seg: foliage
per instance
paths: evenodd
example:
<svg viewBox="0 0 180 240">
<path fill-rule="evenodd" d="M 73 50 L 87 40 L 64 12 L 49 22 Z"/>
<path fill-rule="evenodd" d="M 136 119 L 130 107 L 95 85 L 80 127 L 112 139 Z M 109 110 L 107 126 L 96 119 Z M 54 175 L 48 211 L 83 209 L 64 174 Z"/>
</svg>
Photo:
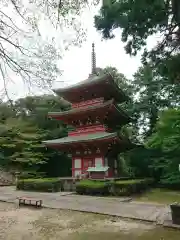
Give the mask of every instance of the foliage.
<svg viewBox="0 0 180 240">
<path fill-rule="evenodd" d="M 135 55 L 142 49 L 144 49 L 143 62 L 146 63 L 148 58 L 152 61 L 154 65 L 158 67 L 162 74 L 173 82 L 179 81 L 179 45 L 180 17 L 179 13 L 180 7 L 180 2 L 177 0 L 168 0 L 170 1 L 162 0 L 140 0 L 136 1 L 128 0 L 123 1 L 109 0 L 104 0 L 98 16 L 95 16 L 95 25 L 97 29 L 101 31 L 104 38 L 110 38 L 114 37 L 113 30 L 118 28 L 122 29 L 121 36 L 121 40 L 126 43 L 125 49 L 128 54 Z M 145 48 L 149 36 L 153 36 L 155 34 L 160 34 L 159 40 L 153 49 L 149 50 Z"/>
<path fill-rule="evenodd" d="M 109 181 L 103 181 L 87 180 L 83 180 L 79 181 L 76 185 L 76 191 L 78 194 L 97 195 L 107 195 L 124 196 L 128 196 L 136 193 L 136 194 L 141 192 L 145 190 L 149 187 L 152 186 L 153 180 L 151 179 L 131 179 L 133 180 L 129 180 Z"/>
<path fill-rule="evenodd" d="M 179 167 L 180 161 L 179 157 L 180 153 L 180 144 L 179 146 L 180 138 L 180 109 L 179 108 L 175 109 L 169 109 L 162 112 L 159 120 L 156 127 L 156 130 L 148 140 L 147 143 L 147 147 L 161 151 L 161 156 L 152 158 L 153 159 L 152 166 L 153 170 L 158 173 L 161 183 L 167 187 L 169 184 L 169 187 L 177 187 L 180 182 L 180 178 Z"/>
<path fill-rule="evenodd" d="M 159 112 L 168 108 L 171 107 L 175 108 L 179 106 L 180 102 L 180 87 L 177 85 L 169 84 L 159 73 L 152 65 L 153 64 L 149 64 L 139 68 L 131 80 L 126 79 L 122 74 L 118 74 L 118 71 L 114 68 L 107 67 L 103 70 L 106 72 L 110 72 L 114 76 L 116 81 L 121 89 L 126 92 L 128 96 L 132 96 L 128 102 L 119 106 L 128 113 L 132 118 L 132 123 L 125 126 L 120 129 L 120 134 L 124 136 L 128 137 L 134 142 L 138 143 L 141 142 L 142 146 L 127 152 L 120 154 L 119 159 L 119 172 L 121 176 L 140 177 L 142 178 L 147 177 L 154 177 L 158 181 L 160 176 L 159 172 L 155 170 L 152 166 L 152 158 L 160 159 L 162 155 L 161 149 L 148 149 L 143 147 L 143 143 L 147 141 L 145 140 L 152 135 L 156 130 L 156 125 L 159 119 Z"/>
<path fill-rule="evenodd" d="M 67 129 L 60 121 L 50 120 L 47 116 L 48 111 L 61 111 L 68 108 L 70 106 L 65 101 L 53 96 L 47 95 L 42 96 L 28 97 L 18 100 L 13 104 L 4 103 L 0 104 L 0 109 L 2 109 L 0 116 L 0 149 L 1 153 L 0 158 L 0 164 L 1 166 L 21 172 L 44 172 L 48 174 L 48 176 L 67 176 L 71 174 L 71 161 L 64 153 L 51 149 L 47 149 L 41 144 L 42 140 L 59 138 L 67 135 Z M 64 165 L 62 169 L 62 161 Z"/>
<path fill-rule="evenodd" d="M 34 169 L 35 167 L 36 166 L 45 163 L 45 159 L 46 159 L 42 153 L 40 153 L 39 148 L 41 148 L 40 141 L 42 140 L 42 136 L 41 135 L 37 133 L 37 128 L 32 127 L 27 124 L 22 125 L 23 123 L 19 120 L 17 123 L 17 119 L 11 119 L 11 124 L 10 121 L 6 121 L 7 126 L 1 125 L 0 140 L 1 145 L 0 148 L 1 152 L 6 160 L 7 165 L 10 161 L 14 166 L 18 167 L 20 162 L 20 164 L 22 169 L 29 169 L 32 165 Z M 26 128 L 26 132 L 24 132 L 25 130 Z"/>
<path fill-rule="evenodd" d="M 55 178 L 41 178 L 37 179 L 28 179 L 18 180 L 17 183 L 17 187 L 16 185 L 17 190 L 37 191 L 44 192 L 57 192 L 61 190 L 61 183 L 59 179 Z"/>
<path fill-rule="evenodd" d="M 177 86 L 170 84 L 162 78 L 160 74 L 155 70 L 151 64 L 147 65 L 139 68 L 137 72 L 135 73 L 132 81 L 133 95 L 134 99 L 133 104 L 133 111 L 137 120 L 137 128 L 141 131 L 143 139 L 145 138 L 153 133 L 155 127 L 159 116 L 158 115 L 160 111 L 169 107 L 177 107 L 180 102 L 179 94 L 180 90 L 179 86 Z"/>
<path fill-rule="evenodd" d="M 82 180 L 76 183 L 76 192 L 79 194 L 96 195 L 107 195 L 109 193 L 108 188 L 108 182 L 100 181 L 86 180 Z"/>
<path fill-rule="evenodd" d="M 126 180 L 114 181 L 111 186 L 110 188 L 110 192 L 112 195 L 121 196 L 129 196 L 135 194 L 137 194 L 143 192 L 148 189 L 148 188 L 152 186 L 153 180 L 151 179 L 133 179 L 131 180 Z"/>
</svg>

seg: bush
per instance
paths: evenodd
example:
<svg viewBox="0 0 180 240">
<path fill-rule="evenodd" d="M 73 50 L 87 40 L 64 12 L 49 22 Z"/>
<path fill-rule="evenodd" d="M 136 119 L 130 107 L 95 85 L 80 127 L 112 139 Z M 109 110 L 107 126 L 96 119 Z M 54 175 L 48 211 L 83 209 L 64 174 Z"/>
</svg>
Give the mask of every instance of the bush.
<svg viewBox="0 0 180 240">
<path fill-rule="evenodd" d="M 169 177 L 167 174 L 166 178 L 160 180 L 160 187 L 163 187 L 169 189 L 176 190 L 180 190 L 180 176 L 179 172 L 177 173 L 172 173 Z"/>
<path fill-rule="evenodd" d="M 151 187 L 153 183 L 153 179 L 134 179 L 130 180 L 126 180 L 112 181 L 106 182 L 108 181 L 83 180 L 82 180 L 76 184 L 76 191 L 78 194 L 97 195 L 106 195 L 125 196 L 129 196 L 133 194 L 137 194 L 142 192 Z"/>
<path fill-rule="evenodd" d="M 153 185 L 153 180 L 151 179 L 131 179 L 133 180 L 118 181 L 114 181 L 111 185 L 110 189 L 110 193 L 111 195 L 122 196 L 129 196 L 131 195 L 140 193 L 146 190 Z"/>
<path fill-rule="evenodd" d="M 108 182 L 103 181 L 87 180 L 82 180 L 76 183 L 76 192 L 79 194 L 96 195 L 107 195 L 109 194 L 108 187 Z"/>
<path fill-rule="evenodd" d="M 37 179 L 28 179 L 18 180 L 16 186 L 17 190 L 36 191 L 45 192 L 57 192 L 61 190 L 61 183 L 59 179 L 55 178 L 39 178 Z"/>
</svg>

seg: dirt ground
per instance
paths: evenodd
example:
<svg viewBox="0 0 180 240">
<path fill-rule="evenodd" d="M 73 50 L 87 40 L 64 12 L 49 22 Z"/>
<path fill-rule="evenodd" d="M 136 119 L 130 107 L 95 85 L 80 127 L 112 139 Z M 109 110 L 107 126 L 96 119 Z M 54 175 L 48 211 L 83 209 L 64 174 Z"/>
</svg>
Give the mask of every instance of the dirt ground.
<svg viewBox="0 0 180 240">
<path fill-rule="evenodd" d="M 180 231 L 166 230 L 155 226 L 151 224 L 146 224 L 141 222 L 127 221 L 120 219 L 106 216 L 61 210 L 44 208 L 40 209 L 20 208 L 14 204 L 0 202 L 0 239 L 3 240 L 71 240 L 99 240 L 101 236 L 105 240 L 130 240 L 128 239 L 134 240 L 138 239 L 142 240 L 146 239 L 147 240 L 154 238 L 154 240 L 179 240 Z"/>
</svg>

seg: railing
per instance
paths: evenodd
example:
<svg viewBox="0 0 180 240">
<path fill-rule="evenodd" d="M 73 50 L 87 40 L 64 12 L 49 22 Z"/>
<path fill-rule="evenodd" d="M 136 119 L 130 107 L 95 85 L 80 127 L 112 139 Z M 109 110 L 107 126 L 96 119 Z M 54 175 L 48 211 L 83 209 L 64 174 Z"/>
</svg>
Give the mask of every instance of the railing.
<svg viewBox="0 0 180 240">
<path fill-rule="evenodd" d="M 102 132 L 106 131 L 106 127 L 103 125 L 98 125 L 96 126 L 91 126 L 82 128 L 78 128 L 77 130 L 69 132 L 68 135 L 68 136 L 72 136 L 84 134 L 93 133 Z"/>
</svg>

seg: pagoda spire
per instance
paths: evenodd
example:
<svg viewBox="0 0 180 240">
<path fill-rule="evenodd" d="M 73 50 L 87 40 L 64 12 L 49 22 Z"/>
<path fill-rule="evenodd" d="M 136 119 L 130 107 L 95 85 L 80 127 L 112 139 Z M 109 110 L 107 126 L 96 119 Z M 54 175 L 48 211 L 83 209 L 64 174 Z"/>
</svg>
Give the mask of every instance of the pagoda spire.
<svg viewBox="0 0 180 240">
<path fill-rule="evenodd" d="M 96 74 L 96 59 L 95 46 L 94 41 L 92 44 L 92 60 L 91 58 L 92 62 L 91 64 L 92 64 L 91 74 L 94 75 Z"/>
</svg>

